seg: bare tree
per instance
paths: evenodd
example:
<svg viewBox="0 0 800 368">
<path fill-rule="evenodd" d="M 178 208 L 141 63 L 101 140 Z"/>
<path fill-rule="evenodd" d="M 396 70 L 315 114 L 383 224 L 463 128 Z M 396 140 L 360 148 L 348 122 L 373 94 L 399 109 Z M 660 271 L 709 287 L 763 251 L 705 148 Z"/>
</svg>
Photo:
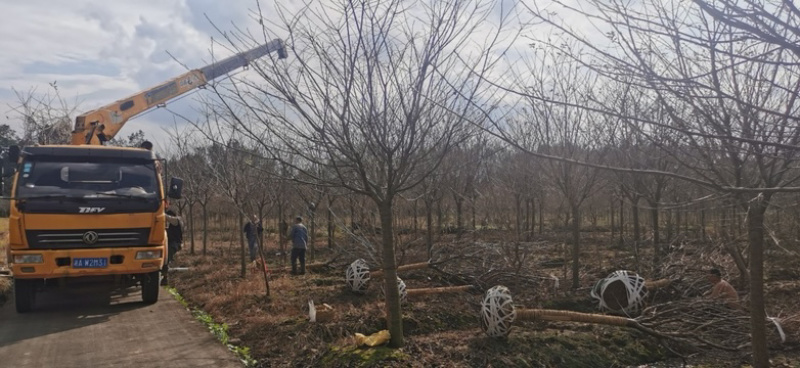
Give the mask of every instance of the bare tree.
<svg viewBox="0 0 800 368">
<path fill-rule="evenodd" d="M 119 135 L 116 136 L 107 143 L 108 145 L 126 147 L 139 147 L 146 139 L 144 131 L 140 129 L 140 130 L 131 133 L 126 137 Z"/>
<path fill-rule="evenodd" d="M 551 39 L 539 38 L 535 43 L 569 58 L 607 83 L 624 81 L 642 88 L 649 103 L 663 110 L 667 119 L 657 119 L 651 116 L 635 116 L 595 95 L 585 95 L 584 101 L 576 101 L 537 89 L 535 93 L 520 87 L 500 87 L 535 100 L 646 124 L 638 133 L 672 156 L 683 171 L 631 169 L 614 165 L 598 165 L 561 154 L 539 156 L 565 162 L 626 172 L 664 175 L 694 183 L 729 195 L 736 205 L 747 211 L 753 361 L 756 368 L 769 366 L 766 342 L 763 271 L 764 215 L 775 192 L 797 191 L 798 173 L 790 169 L 797 164 L 800 139 L 797 116 L 800 87 L 797 39 L 797 8 L 790 2 L 742 0 L 675 2 L 630 2 L 619 0 L 588 0 L 577 9 L 571 2 L 556 0 L 545 9 L 530 1 L 525 3 L 536 18 L 550 27 L 557 36 Z M 581 32 L 563 20 L 570 16 L 592 20 L 593 33 Z M 653 139 L 649 132 L 655 127 L 669 129 L 672 138 L 663 143 Z"/>
<path fill-rule="evenodd" d="M 200 205 L 201 209 L 203 239 L 201 252 L 204 257 L 207 253 L 208 233 L 208 204 L 214 193 L 210 184 L 209 166 L 206 159 L 203 155 L 202 141 L 193 127 L 181 129 L 176 125 L 169 135 L 177 156 L 174 166 L 175 173 L 184 180 L 184 198 L 188 206 L 189 216 L 190 250 L 191 254 L 195 254 L 195 222 L 194 209 L 196 205 Z"/>
<path fill-rule="evenodd" d="M 446 173 L 447 177 L 445 182 L 448 186 L 455 206 L 456 216 L 456 230 L 459 237 L 461 236 L 465 228 L 464 211 L 464 203 L 470 203 L 474 206 L 475 195 L 477 192 L 477 185 L 482 166 L 484 165 L 486 158 L 490 153 L 487 143 L 487 138 L 478 134 L 460 147 L 458 147 L 448 155 L 448 159 L 453 161 Z"/>
<path fill-rule="evenodd" d="M 271 155 L 313 180 L 313 184 L 340 187 L 368 197 L 376 204 L 380 216 L 382 240 L 382 261 L 385 272 L 386 307 L 392 347 L 404 345 L 400 306 L 396 280 L 396 261 L 394 251 L 393 208 L 397 196 L 415 187 L 432 171 L 436 170 L 444 154 L 464 139 L 466 131 L 462 119 L 469 106 L 461 96 L 455 96 L 443 75 L 454 81 L 462 95 L 474 96 L 478 85 L 467 77 L 493 49 L 492 39 L 498 28 L 489 29 L 487 42 L 476 46 L 470 37 L 481 22 L 495 14 L 493 2 L 458 2 L 412 3 L 401 1 L 356 1 L 342 0 L 332 3 L 310 4 L 293 13 L 281 7 L 282 27 L 288 31 L 289 58 L 287 63 L 257 62 L 252 65 L 260 77 L 255 81 L 237 81 L 215 88 L 221 99 L 217 107 L 236 112 L 234 125 Z M 249 33 L 239 32 L 228 37 L 233 48 L 242 49 L 259 41 Z"/>
<path fill-rule="evenodd" d="M 35 89 L 31 89 L 26 92 L 14 90 L 19 104 L 11 109 L 20 115 L 23 122 L 23 131 L 22 144 L 64 144 L 68 142 L 71 136 L 72 125 L 72 119 L 78 106 L 77 101 L 71 103 L 61 96 L 57 82 L 50 83 L 48 92 L 40 93 Z"/>
<path fill-rule="evenodd" d="M 584 162 L 599 162 L 604 152 L 602 142 L 597 139 L 605 119 L 603 115 L 580 109 L 575 109 L 562 103 L 543 102 L 535 98 L 528 98 L 528 103 L 521 117 L 505 122 L 494 122 L 492 131 L 523 149 Z M 570 214 L 572 238 L 572 288 L 577 289 L 580 284 L 579 272 L 580 268 L 580 230 L 582 222 L 582 205 L 601 185 L 599 171 L 591 167 L 573 165 L 567 162 L 553 161 L 543 161 L 542 166 L 542 174 L 546 175 L 550 186 L 564 198 Z M 579 104 L 596 89 L 597 78 L 590 74 L 579 71 L 580 64 L 574 62 L 564 53 L 558 53 L 543 49 L 537 49 L 534 58 L 534 62 L 530 67 L 527 90 L 534 93 L 551 95 L 574 104 Z M 529 135 L 524 139 L 517 138 L 523 135 Z"/>
<path fill-rule="evenodd" d="M 652 120 L 664 123 L 668 117 L 659 105 L 649 104 L 645 100 L 646 93 L 629 83 L 619 83 L 617 89 L 609 95 L 607 105 L 617 106 L 620 111 L 626 111 L 626 116 L 607 120 L 609 124 L 607 134 L 611 160 L 627 167 L 643 170 L 666 171 L 676 169 L 670 143 L 675 141 L 673 131 L 662 126 L 650 127 L 637 120 L 628 119 L 627 116 L 647 117 Z M 616 176 L 619 192 L 631 202 L 634 233 L 634 253 L 637 271 L 640 265 L 639 248 L 642 239 L 639 218 L 640 200 L 645 200 L 650 215 L 653 244 L 653 262 L 657 263 L 662 255 L 660 224 L 660 207 L 664 193 L 671 181 L 669 177 L 620 172 Z"/>
</svg>

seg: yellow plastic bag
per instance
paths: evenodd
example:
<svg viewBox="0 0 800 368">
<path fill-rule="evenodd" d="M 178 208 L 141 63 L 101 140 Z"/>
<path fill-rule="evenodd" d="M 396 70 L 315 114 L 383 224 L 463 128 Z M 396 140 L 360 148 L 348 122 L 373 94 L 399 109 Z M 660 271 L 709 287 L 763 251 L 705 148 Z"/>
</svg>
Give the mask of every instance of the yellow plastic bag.
<svg viewBox="0 0 800 368">
<path fill-rule="evenodd" d="M 356 342 L 357 346 L 361 346 L 365 345 L 371 347 L 378 346 L 387 343 L 390 339 L 390 334 L 388 330 L 382 330 L 369 336 L 366 336 L 360 333 L 355 333 Z"/>
</svg>

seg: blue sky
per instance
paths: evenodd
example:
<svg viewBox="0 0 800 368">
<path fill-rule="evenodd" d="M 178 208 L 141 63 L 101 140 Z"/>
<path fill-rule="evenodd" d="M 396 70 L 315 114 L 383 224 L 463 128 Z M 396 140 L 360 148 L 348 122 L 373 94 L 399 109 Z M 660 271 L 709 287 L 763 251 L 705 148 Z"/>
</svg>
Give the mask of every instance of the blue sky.
<svg viewBox="0 0 800 368">
<path fill-rule="evenodd" d="M 67 101 L 78 104 L 78 112 L 85 112 L 150 87 L 187 71 L 182 63 L 191 68 L 200 68 L 210 61 L 211 37 L 220 37 L 204 14 L 224 30 L 230 30 L 233 24 L 243 27 L 259 27 L 249 16 L 256 7 L 256 0 L 153 0 L 119 1 L 76 0 L 66 1 L 32 0 L 0 0 L 0 71 L 0 105 L 2 121 L 21 133 L 21 124 L 10 107 L 19 105 L 13 89 L 24 92 L 34 89 L 41 92 L 49 91 L 48 83 L 56 81 L 61 94 Z M 173 115 L 160 109 L 131 120 L 119 134 L 124 136 L 141 129 L 162 148 L 167 142 L 163 129 L 173 127 Z M 191 96 L 171 104 L 169 108 L 189 115 L 198 105 Z M 220 49 L 215 48 L 215 57 L 227 56 Z M 271 2 L 265 1 L 261 4 L 268 13 Z M 167 52 L 175 56 L 181 63 L 175 62 Z"/>
</svg>

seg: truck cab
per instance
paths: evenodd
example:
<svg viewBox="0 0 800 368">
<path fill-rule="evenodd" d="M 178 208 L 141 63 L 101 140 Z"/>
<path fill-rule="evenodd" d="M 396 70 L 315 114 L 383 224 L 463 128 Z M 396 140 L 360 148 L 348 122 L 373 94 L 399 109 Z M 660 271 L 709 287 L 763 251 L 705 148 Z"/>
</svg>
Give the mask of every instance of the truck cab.
<svg viewBox="0 0 800 368">
<path fill-rule="evenodd" d="M 27 146 L 8 155 L 9 160 L 16 163 L 10 202 L 8 259 L 14 279 L 16 307 L 19 313 L 31 311 L 38 290 L 53 283 L 63 285 L 75 281 L 115 281 L 125 286 L 141 285 L 143 302 L 154 303 L 158 300 L 160 270 L 167 254 L 165 211 L 169 197 L 180 198 L 181 179 L 172 178 L 169 188 L 164 188 L 154 153 L 144 149 L 83 145 Z"/>
</svg>

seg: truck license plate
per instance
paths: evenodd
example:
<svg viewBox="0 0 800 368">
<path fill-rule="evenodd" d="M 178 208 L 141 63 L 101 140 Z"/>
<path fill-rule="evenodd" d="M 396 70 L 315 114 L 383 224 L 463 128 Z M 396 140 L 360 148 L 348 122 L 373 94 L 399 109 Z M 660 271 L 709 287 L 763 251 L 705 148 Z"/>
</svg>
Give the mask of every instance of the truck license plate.
<svg viewBox="0 0 800 368">
<path fill-rule="evenodd" d="M 103 268 L 107 267 L 108 258 L 74 258 L 72 264 L 72 268 Z"/>
</svg>

